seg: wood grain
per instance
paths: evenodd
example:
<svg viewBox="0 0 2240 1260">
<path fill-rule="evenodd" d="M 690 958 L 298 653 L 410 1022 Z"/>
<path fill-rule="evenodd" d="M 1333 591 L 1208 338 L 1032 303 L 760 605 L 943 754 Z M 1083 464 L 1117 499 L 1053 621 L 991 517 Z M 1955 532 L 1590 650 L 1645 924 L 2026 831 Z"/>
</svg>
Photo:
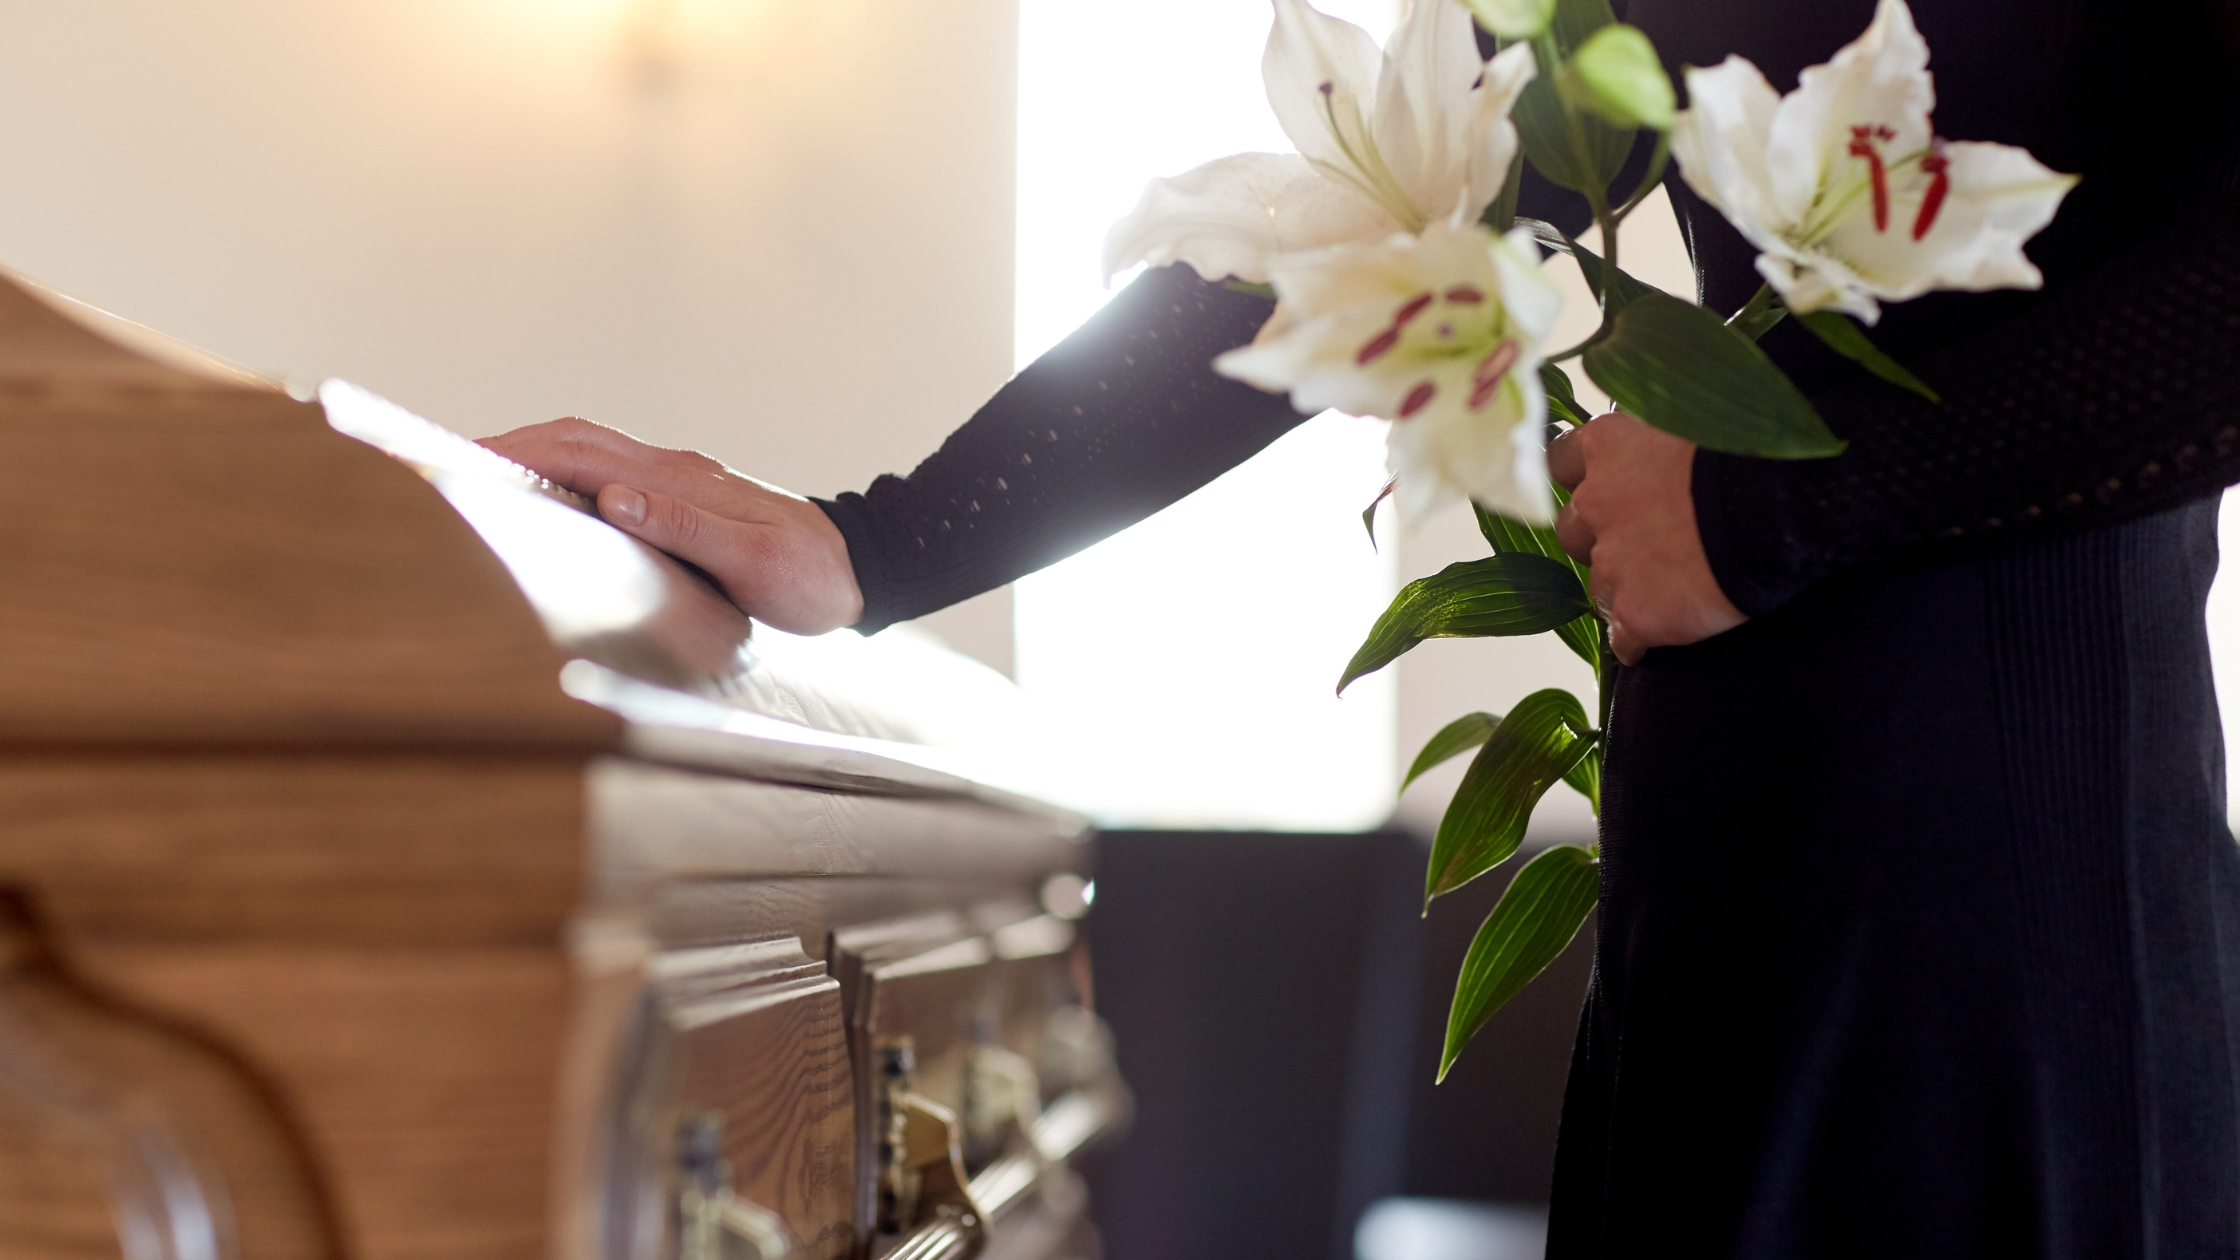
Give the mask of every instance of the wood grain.
<svg viewBox="0 0 2240 1260">
<path fill-rule="evenodd" d="M 74 961 L 95 981 L 213 1034 L 267 1071 L 308 1136 L 314 1157 L 333 1188 L 350 1254 L 360 1260 L 528 1260 L 545 1252 L 553 1113 L 572 977 L 567 959 L 558 948 L 496 947 L 345 949 L 302 945 L 173 945 L 80 946 Z"/>
<path fill-rule="evenodd" d="M 563 660 L 502 565 L 426 482 L 400 463 L 328 428 L 318 407 L 275 394 L 161 393 L 118 397 L 63 390 L 29 395 L 0 392 L 0 460 L 15 490 L 0 499 L 0 660 L 0 744 L 372 744 L 611 747 L 620 737 L 616 718 L 562 696 L 554 683 Z"/>
<path fill-rule="evenodd" d="M 676 953 L 662 987 L 662 1013 L 677 1044 L 678 1077 L 672 1102 L 678 1115 L 711 1110 L 724 1118 L 725 1148 L 737 1194 L 784 1217 L 800 1249 L 801 1260 L 838 1260 L 854 1248 L 855 1093 L 839 987 L 790 935 L 748 946 Z M 711 959 L 682 984 L 675 963 L 696 954 Z"/>
<path fill-rule="evenodd" d="M 34 886 L 70 940 L 365 943 L 392 946 L 511 942 L 555 949 L 582 893 L 584 808 L 581 763 L 558 758 L 392 756 L 388 757 L 175 755 L 0 757 L 0 879 Z"/>
<path fill-rule="evenodd" d="M 925 1088 L 955 1101 L 976 1020 L 1029 1021 L 1045 981 L 989 984 L 1056 955 L 988 962 L 1043 877 L 1087 866 L 1083 820 L 963 781 L 898 779 L 859 749 L 821 768 L 823 791 L 746 779 L 769 771 L 722 720 L 669 734 L 570 698 L 559 673 L 576 656 L 719 703 L 774 703 L 737 684 L 746 620 L 694 575 L 629 543 L 606 569 L 568 563 L 620 538 L 501 467 L 462 489 L 487 454 L 436 432 L 448 455 L 400 463 L 259 378 L 0 274 L 0 590 L 0 909 L 37 929 L 0 930 L 0 1260 L 112 1260 L 104 1125 L 127 1113 L 177 1138 L 228 1203 L 240 1260 L 596 1260 L 601 1153 L 619 1099 L 647 1089 L 660 1123 L 718 1112 L 737 1192 L 784 1214 L 813 1260 L 858 1252 L 862 1034 L 893 1026 L 923 1038 Z M 863 984 L 845 995 L 819 958 L 851 924 L 933 912 L 829 954 Z M 642 1143 L 643 1175 L 664 1186 L 674 1159 L 673 1126 Z M 667 1030 L 658 1072 L 624 1053 L 647 1017 Z M 787 729 L 764 741 L 802 749 L 816 742 Z M 482 492 L 514 497 L 475 516 Z"/>
<path fill-rule="evenodd" d="M 118 1254 L 118 1215 L 132 1215 L 157 1232 L 173 1232 L 180 1255 L 217 1250 L 241 1260 L 334 1260 L 342 1251 L 337 1221 L 300 1132 L 266 1083 L 230 1049 L 165 1016 L 89 984 L 63 966 L 21 895 L 0 894 L 0 1256 L 12 1260 L 89 1260 Z"/>
</svg>

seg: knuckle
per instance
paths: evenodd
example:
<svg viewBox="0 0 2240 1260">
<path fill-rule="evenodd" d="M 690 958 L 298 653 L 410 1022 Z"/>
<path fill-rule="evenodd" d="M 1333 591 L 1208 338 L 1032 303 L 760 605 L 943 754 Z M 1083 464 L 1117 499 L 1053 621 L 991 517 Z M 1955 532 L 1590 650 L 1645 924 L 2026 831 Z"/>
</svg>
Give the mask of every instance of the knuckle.
<svg viewBox="0 0 2240 1260">
<path fill-rule="evenodd" d="M 664 533 L 673 545 L 680 550 L 692 550 L 701 542 L 705 532 L 704 523 L 700 513 L 680 501 L 664 496 L 658 500 Z"/>
</svg>

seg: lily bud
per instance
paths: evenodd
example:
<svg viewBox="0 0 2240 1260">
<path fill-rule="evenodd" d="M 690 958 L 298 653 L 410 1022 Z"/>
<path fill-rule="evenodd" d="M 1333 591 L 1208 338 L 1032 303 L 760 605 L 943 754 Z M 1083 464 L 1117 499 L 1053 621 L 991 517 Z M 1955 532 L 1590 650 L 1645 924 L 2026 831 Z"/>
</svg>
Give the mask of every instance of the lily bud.
<svg viewBox="0 0 2240 1260">
<path fill-rule="evenodd" d="M 1676 96 L 1650 39 L 1635 26 L 1611 23 L 1598 29 L 1576 49 L 1557 86 L 1567 98 L 1617 126 L 1670 130 L 1676 113 Z"/>
<path fill-rule="evenodd" d="M 1552 19 L 1556 0 L 1465 0 L 1481 26 L 1504 40 L 1520 40 L 1534 38 L 1546 30 Z"/>
</svg>

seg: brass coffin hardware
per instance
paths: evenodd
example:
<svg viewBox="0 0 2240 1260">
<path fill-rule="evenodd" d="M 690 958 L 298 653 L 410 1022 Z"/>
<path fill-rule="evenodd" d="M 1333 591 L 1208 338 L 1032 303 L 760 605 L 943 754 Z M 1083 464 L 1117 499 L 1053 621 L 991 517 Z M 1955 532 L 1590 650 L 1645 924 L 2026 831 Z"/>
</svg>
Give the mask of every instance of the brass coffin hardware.
<svg viewBox="0 0 2240 1260">
<path fill-rule="evenodd" d="M 1013 1119 L 1023 1147 L 983 1168 L 970 1182 L 970 1194 L 992 1224 L 1028 1200 L 1051 1171 L 1093 1141 L 1123 1125 L 1132 1110 L 1132 1100 L 1111 1062 L 1109 1034 L 1094 1015 L 1076 1006 L 1052 1013 L 1045 1047 L 1059 1076 L 1076 1084 L 1047 1106 L 1039 1106 L 1039 1089 L 1032 1066 L 1020 1056 L 990 1045 L 978 1048 L 975 1079 L 1008 1079 L 1019 1107 Z"/>
<path fill-rule="evenodd" d="M 985 1215 L 972 1198 L 964 1173 L 960 1127 L 955 1113 L 914 1093 L 910 1088 L 916 1062 L 910 1037 L 884 1038 L 878 1048 L 881 1083 L 882 1162 L 879 1195 L 880 1233 L 906 1233 L 904 1240 L 885 1255 L 887 1260 L 972 1260 L 986 1243 Z"/>
<path fill-rule="evenodd" d="M 731 1168 L 722 1156 L 722 1119 L 714 1113 L 702 1113 L 685 1121 L 679 1132 L 678 1260 L 792 1260 L 794 1245 L 779 1215 L 737 1196 L 731 1188 Z"/>
</svg>

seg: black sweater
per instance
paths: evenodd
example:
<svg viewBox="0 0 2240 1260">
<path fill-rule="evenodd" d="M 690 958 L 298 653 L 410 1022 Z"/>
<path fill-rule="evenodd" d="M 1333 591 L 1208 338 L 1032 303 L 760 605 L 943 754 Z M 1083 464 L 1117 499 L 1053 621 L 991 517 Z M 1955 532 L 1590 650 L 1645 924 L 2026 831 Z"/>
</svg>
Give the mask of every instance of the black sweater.
<svg viewBox="0 0 2240 1260">
<path fill-rule="evenodd" d="M 1837 459 L 1789 463 L 1700 454 L 1694 491 L 1704 543 L 1722 588 L 1747 614 L 1762 615 L 1826 574 L 1863 563 L 2114 523 L 2210 494 L 2240 478 L 2240 264 L 2240 15 L 2220 0 L 1946 0 L 1915 7 L 1938 73 L 1940 135 L 2021 145 L 2084 180 L 2029 252 L 2048 277 L 2042 293 L 1940 294 L 1890 308 L 1876 339 L 1943 393 L 1934 406 L 1867 376 L 1789 324 L 1765 342 L 1851 448 Z M 1210 359 L 1251 339 L 1269 303 L 1202 282 L 1184 266 L 1147 273 L 1065 341 L 1024 370 L 907 477 L 882 476 L 866 491 L 819 502 L 844 534 L 865 600 L 863 631 L 933 611 L 1048 565 L 1174 502 L 1264 447 L 1301 420 L 1283 400 L 1213 375 Z M 1746 46 L 1780 89 L 1864 29 L 1865 4 L 1783 5 L 1764 0 L 1642 0 L 1633 6 L 1671 64 L 1707 64 Z M 1676 179 L 1668 181 L 1710 305 L 1732 311 L 1758 283 L 1747 244 Z M 1524 198 L 1546 218 L 1579 222 L 1567 195 L 1530 180 Z"/>
</svg>

